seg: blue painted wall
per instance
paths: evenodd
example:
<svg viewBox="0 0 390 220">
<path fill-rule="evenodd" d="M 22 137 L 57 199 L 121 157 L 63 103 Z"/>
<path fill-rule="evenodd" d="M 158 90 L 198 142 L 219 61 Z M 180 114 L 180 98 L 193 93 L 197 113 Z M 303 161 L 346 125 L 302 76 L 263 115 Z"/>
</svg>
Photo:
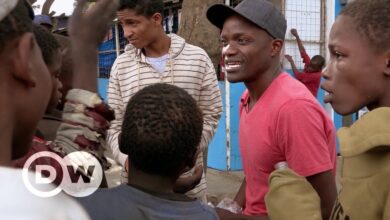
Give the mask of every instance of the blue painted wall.
<svg viewBox="0 0 390 220">
<path fill-rule="evenodd" d="M 230 84 L 231 102 L 230 110 L 231 114 L 231 166 L 231 170 L 242 170 L 242 163 L 239 148 L 238 134 L 239 122 L 239 107 L 242 93 L 244 92 L 246 88 L 244 84 L 242 83 L 237 83 L 233 84 Z"/>
<path fill-rule="evenodd" d="M 222 170 L 227 170 L 227 158 L 226 145 L 227 147 L 226 138 L 226 114 L 225 89 L 225 82 L 219 82 L 220 87 L 223 101 L 223 108 L 224 110 L 222 115 L 215 135 L 212 141 L 209 146 L 208 157 L 208 166 L 215 169 Z M 244 83 L 238 83 L 236 84 L 230 84 L 230 106 L 228 106 L 230 109 L 230 113 L 231 117 L 230 126 L 231 131 L 230 134 L 231 147 L 230 151 L 231 159 L 230 166 L 231 170 L 242 170 L 242 163 L 239 150 L 238 136 L 239 116 L 239 107 L 240 99 L 241 95 L 245 89 Z"/>
<path fill-rule="evenodd" d="M 226 109 L 226 103 L 224 98 L 225 92 L 225 86 L 224 82 L 219 82 L 219 86 L 221 91 L 223 104 L 223 112 L 217 128 L 216 134 L 215 135 L 209 146 L 208 151 L 208 163 L 207 163 L 209 167 L 221 170 L 225 170 L 227 166 L 227 162 L 226 157 L 227 153 L 226 148 L 226 114 L 225 107 Z"/>
<path fill-rule="evenodd" d="M 98 90 L 99 95 L 103 98 L 103 100 L 107 101 L 107 93 L 108 83 L 108 79 L 106 78 L 98 78 L 98 84 L 99 92 Z"/>
</svg>

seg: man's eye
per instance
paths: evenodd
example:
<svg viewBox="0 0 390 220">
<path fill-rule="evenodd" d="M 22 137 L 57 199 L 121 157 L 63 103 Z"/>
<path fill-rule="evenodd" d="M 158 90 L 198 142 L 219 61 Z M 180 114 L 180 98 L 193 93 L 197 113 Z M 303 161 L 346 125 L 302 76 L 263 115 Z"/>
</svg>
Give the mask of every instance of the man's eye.
<svg viewBox="0 0 390 220">
<path fill-rule="evenodd" d="M 334 55 L 336 58 L 337 59 L 342 59 L 340 58 L 344 57 L 344 55 L 337 51 L 336 52 L 335 50 Z"/>
<path fill-rule="evenodd" d="M 241 38 L 237 40 L 238 43 L 242 45 L 245 44 L 247 44 L 249 41 L 247 39 L 243 39 Z"/>
</svg>

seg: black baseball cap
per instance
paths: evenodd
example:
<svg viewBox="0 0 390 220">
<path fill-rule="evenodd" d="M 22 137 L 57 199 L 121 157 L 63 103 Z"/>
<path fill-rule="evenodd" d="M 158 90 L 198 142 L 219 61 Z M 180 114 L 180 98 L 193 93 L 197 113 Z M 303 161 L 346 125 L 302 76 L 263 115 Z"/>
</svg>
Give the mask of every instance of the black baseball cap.
<svg viewBox="0 0 390 220">
<path fill-rule="evenodd" d="M 210 7 L 207 11 L 207 17 L 210 22 L 218 28 L 222 29 L 225 21 L 229 17 L 236 14 L 241 16 L 248 20 L 260 28 L 266 31 L 269 35 L 275 39 L 280 39 L 284 40 L 286 32 L 287 27 L 287 23 L 285 17 L 277 7 L 272 3 L 268 1 L 264 0 L 245 0 L 233 8 L 223 4 L 216 4 Z"/>
</svg>

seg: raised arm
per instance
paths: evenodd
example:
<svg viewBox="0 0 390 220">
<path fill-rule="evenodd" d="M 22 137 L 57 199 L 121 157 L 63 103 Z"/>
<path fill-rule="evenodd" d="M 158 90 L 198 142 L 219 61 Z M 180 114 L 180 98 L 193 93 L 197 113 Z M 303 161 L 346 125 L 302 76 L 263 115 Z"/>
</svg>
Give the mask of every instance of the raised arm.
<svg viewBox="0 0 390 220">
<path fill-rule="evenodd" d="M 285 55 L 285 57 L 290 64 L 293 71 L 295 77 L 298 78 L 299 78 L 299 77 L 301 73 L 297 68 L 291 56 L 289 55 Z"/>
<path fill-rule="evenodd" d="M 301 53 L 306 53 L 306 51 L 301 40 L 299 35 L 296 29 L 291 29 L 291 33 L 296 39 L 300 53 L 303 54 Z"/>
<path fill-rule="evenodd" d="M 33 153 L 43 151 L 53 151 L 63 157 L 73 152 L 82 150 L 91 153 L 104 165 L 103 145 L 105 134 L 109 126 L 109 121 L 113 120 L 113 112 L 96 93 L 97 89 L 96 77 L 97 69 L 97 58 L 97 47 L 103 36 L 101 33 L 111 22 L 114 16 L 118 2 L 111 0 L 101 0 L 88 12 L 82 13 L 86 0 L 80 0 L 71 19 L 70 30 L 70 35 L 73 48 L 72 52 L 74 63 L 74 88 L 68 92 L 64 109 L 63 120 L 57 132 L 56 138 L 53 143 L 41 141 L 34 143 L 29 153 Z M 43 160 L 41 164 L 51 164 L 61 174 L 63 168 L 56 166 L 55 160 Z M 89 158 L 81 158 L 78 162 L 85 163 Z M 17 167 L 22 161 L 15 161 Z M 87 176 L 84 170 L 78 170 L 82 173 Z M 21 158 L 24 160 L 28 158 Z"/>
<path fill-rule="evenodd" d="M 71 19 L 70 32 L 72 47 L 73 47 L 72 54 L 74 62 L 74 78 L 73 82 L 74 88 L 79 88 L 94 92 L 97 92 L 97 73 L 98 53 L 97 49 L 100 44 L 101 43 L 115 16 L 116 9 L 118 5 L 118 1 L 102 0 L 98 1 L 94 6 L 85 12 L 83 11 L 87 1 L 85 0 L 79 0 L 78 3 L 81 6 L 77 6 Z"/>
<path fill-rule="evenodd" d="M 291 29 L 291 33 L 296 39 L 300 53 L 304 63 L 306 64 L 310 63 L 310 58 L 307 54 L 304 46 L 296 29 Z"/>
<path fill-rule="evenodd" d="M 44 15 L 50 15 L 50 9 L 55 0 L 46 0 L 43 5 L 42 7 L 42 11 L 41 14 Z"/>
<path fill-rule="evenodd" d="M 63 114 L 63 122 L 58 129 L 55 142 L 57 150 L 65 154 L 82 149 L 87 151 L 93 154 L 103 162 L 104 158 L 103 151 L 104 153 L 104 138 L 109 127 L 109 121 L 114 119 L 113 111 L 103 101 L 97 94 L 97 61 L 98 53 L 97 49 L 113 19 L 118 5 L 118 1 L 106 0 L 101 0 L 88 10 L 84 11 L 87 0 L 79 0 L 70 21 L 69 29 L 72 46 L 72 55 L 74 67 L 73 89 L 68 92 L 67 99 Z"/>
</svg>

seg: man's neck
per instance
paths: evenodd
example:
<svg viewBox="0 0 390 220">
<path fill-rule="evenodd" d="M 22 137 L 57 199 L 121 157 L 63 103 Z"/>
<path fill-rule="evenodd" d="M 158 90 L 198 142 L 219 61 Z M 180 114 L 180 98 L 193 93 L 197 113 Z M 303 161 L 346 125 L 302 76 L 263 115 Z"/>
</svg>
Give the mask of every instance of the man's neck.
<svg viewBox="0 0 390 220">
<path fill-rule="evenodd" d="M 260 98 L 275 78 L 281 74 L 281 69 L 279 65 L 279 62 L 275 62 L 275 65 L 272 65 L 269 69 L 264 72 L 259 74 L 258 78 L 254 81 L 248 83 L 244 82 L 248 90 L 249 94 L 249 110 L 251 109 Z"/>
<path fill-rule="evenodd" d="M 156 175 L 147 174 L 147 173 L 140 171 L 136 169 L 132 169 L 130 164 L 129 174 L 129 178 L 128 181 L 129 185 L 135 186 L 136 188 L 143 189 L 147 191 L 159 193 L 174 193 L 173 191 L 173 187 L 175 183 L 175 181 L 169 178 Z"/>
<path fill-rule="evenodd" d="M 161 36 L 157 37 L 155 41 L 143 49 L 144 54 L 146 57 L 157 58 L 155 57 L 160 57 L 168 53 L 171 45 L 171 39 L 164 33 L 162 33 Z"/>
</svg>

